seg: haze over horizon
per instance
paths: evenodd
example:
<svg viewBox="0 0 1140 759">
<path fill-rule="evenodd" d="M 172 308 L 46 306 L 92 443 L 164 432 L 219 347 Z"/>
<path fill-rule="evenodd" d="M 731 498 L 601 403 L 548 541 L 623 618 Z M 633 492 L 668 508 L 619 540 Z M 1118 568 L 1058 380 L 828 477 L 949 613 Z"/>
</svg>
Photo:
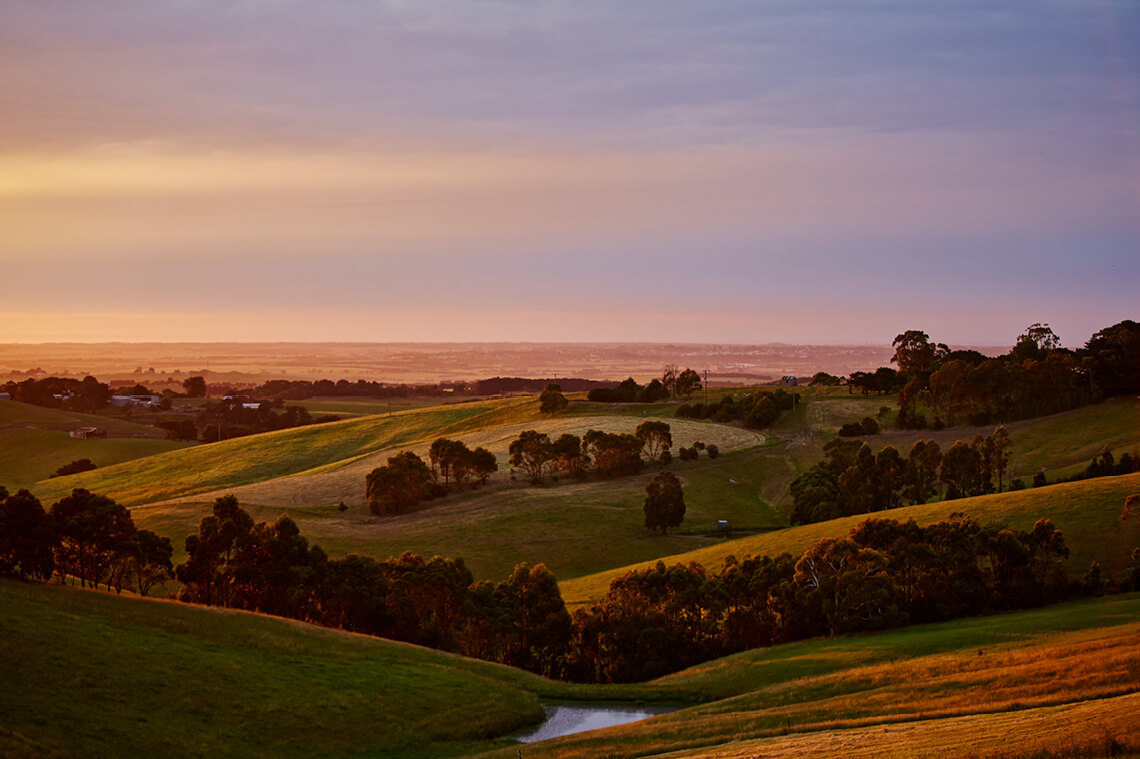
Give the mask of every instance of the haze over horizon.
<svg viewBox="0 0 1140 759">
<path fill-rule="evenodd" d="M 755 2 L 443 0 L 319 3 L 238 1 L 57 3 L 11 0 L 0 7 L 0 282 L 0 342 L 575 342 L 885 344 L 905 329 L 924 329 L 935 341 L 961 345 L 1010 345 L 1031 322 L 1049 322 L 1066 347 L 1079 347 L 1097 330 L 1136 315 L 1140 271 L 1140 5 L 1126 0 L 940 4 Z"/>
</svg>

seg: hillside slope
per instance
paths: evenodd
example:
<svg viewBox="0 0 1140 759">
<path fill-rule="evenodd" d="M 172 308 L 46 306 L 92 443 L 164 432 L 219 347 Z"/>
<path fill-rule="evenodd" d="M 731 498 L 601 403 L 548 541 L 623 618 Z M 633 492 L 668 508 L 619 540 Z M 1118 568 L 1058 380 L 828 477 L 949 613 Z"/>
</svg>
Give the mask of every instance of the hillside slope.
<svg viewBox="0 0 1140 759">
<path fill-rule="evenodd" d="M 15 401 L 0 401 L 0 484 L 11 490 L 26 487 L 42 491 L 35 483 L 46 479 L 62 466 L 78 459 L 88 458 L 100 468 L 165 452 L 186 448 L 190 443 L 166 440 L 164 431 L 153 427 L 117 418 L 45 408 Z M 80 427 L 98 427 L 106 430 L 110 437 L 103 439 L 73 439 L 68 432 Z"/>
<path fill-rule="evenodd" d="M 834 639 L 814 640 L 749 651 L 640 685 L 584 686 L 556 683 L 520 671 L 411 646 L 247 613 L 123 597 L 65 587 L 0 581 L 0 669 L 16 687 L 0 688 L 0 755 L 7 757 L 249 756 L 253 757 L 478 756 L 514 759 L 519 749 L 501 736 L 540 717 L 539 701 L 670 702 L 691 707 L 640 723 L 527 745 L 526 759 L 616 756 L 743 756 L 771 745 L 813 755 L 838 756 L 854 742 L 872 744 L 889 734 L 892 750 L 933 755 L 970 745 L 976 756 L 1005 756 L 1007 734 L 985 733 L 986 725 L 1002 726 L 1010 735 L 1042 737 L 1037 747 L 1063 748 L 1076 742 L 1140 739 L 1134 717 L 1140 678 L 1140 595 L 1092 599 L 1057 607 Z M 1049 713 L 1068 720 L 1069 733 L 1031 732 Z"/>
<path fill-rule="evenodd" d="M 924 525 L 947 519 L 954 512 L 966 513 L 982 524 L 1001 523 L 1016 529 L 1029 530 L 1037 519 L 1049 517 L 1065 536 L 1071 554 L 1065 566 L 1070 575 L 1081 576 L 1095 559 L 1107 573 L 1117 573 L 1130 565 L 1129 553 L 1140 544 L 1140 526 L 1134 522 L 1122 523 L 1119 518 L 1126 496 L 1140 491 L 1140 472 L 1024 490 L 907 507 L 848 517 L 720 542 L 715 545 L 668 557 L 666 563 L 697 562 L 716 572 L 728 556 L 799 554 L 823 538 L 846 535 L 858 522 L 869 517 L 905 520 L 912 518 Z M 565 581 L 559 584 L 566 603 L 572 606 L 587 604 L 602 599 L 612 580 L 630 570 L 649 566 L 648 562 Z"/>
</svg>

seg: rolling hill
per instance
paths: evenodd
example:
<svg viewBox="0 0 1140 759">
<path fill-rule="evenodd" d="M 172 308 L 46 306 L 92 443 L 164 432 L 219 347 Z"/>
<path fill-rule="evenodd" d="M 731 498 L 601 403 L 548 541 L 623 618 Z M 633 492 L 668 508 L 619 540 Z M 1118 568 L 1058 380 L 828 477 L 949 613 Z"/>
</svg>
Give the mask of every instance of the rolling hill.
<svg viewBox="0 0 1140 759">
<path fill-rule="evenodd" d="M 742 757 L 760 754 L 846 756 L 854 747 L 870 756 L 887 750 L 929 757 L 968 746 L 974 756 L 1028 756 L 1041 749 L 1137 747 L 1140 740 L 1134 714 L 1140 700 L 1140 595 L 1092 599 L 1045 609 L 753 650 L 640 685 L 586 686 L 557 683 L 520 671 L 406 645 L 258 615 L 4 580 L 0 584 L 0 668 L 17 687 L 0 688 L 0 754 L 10 758 L 162 755 L 171 759 L 209 755 L 265 757 L 516 757 L 508 733 L 541 717 L 540 702 L 667 702 L 686 708 L 639 723 L 527 745 L 527 759 L 620 756 Z"/>
</svg>

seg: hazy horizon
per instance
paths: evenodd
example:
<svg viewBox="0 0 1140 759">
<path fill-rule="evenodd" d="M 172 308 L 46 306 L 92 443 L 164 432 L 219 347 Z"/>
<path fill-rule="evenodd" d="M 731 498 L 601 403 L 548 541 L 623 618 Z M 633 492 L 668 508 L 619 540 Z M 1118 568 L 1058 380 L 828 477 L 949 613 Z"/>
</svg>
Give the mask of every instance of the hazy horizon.
<svg viewBox="0 0 1140 759">
<path fill-rule="evenodd" d="M 1029 323 L 1048 322 L 1066 346 L 1080 346 L 1097 330 L 1134 316 L 1140 264 L 1140 5 L 1126 0 L 931 4 L 717 0 L 708 3 L 479 0 L 352 2 L 48 3 L 14 0 L 0 7 L 0 265 L 5 286 L 0 306 L 0 342 L 626 342 L 730 344 L 885 344 L 908 328 L 957 345 L 1010 345 Z"/>
</svg>

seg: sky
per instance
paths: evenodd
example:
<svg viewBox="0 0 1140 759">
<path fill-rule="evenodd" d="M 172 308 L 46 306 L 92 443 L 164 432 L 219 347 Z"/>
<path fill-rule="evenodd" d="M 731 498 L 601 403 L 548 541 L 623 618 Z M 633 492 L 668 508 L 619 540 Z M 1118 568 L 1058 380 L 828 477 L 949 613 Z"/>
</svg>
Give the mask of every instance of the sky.
<svg viewBox="0 0 1140 759">
<path fill-rule="evenodd" d="M 1133 0 L 956 1 L 638 0 L 0 0 L 0 342 L 115 341 L 529 341 L 883 344 L 910 328 L 952 345 L 1009 345 L 1031 323 L 1048 322 L 1067 347 L 1079 347 L 1097 330 L 1140 314 L 1140 2 Z"/>
</svg>

